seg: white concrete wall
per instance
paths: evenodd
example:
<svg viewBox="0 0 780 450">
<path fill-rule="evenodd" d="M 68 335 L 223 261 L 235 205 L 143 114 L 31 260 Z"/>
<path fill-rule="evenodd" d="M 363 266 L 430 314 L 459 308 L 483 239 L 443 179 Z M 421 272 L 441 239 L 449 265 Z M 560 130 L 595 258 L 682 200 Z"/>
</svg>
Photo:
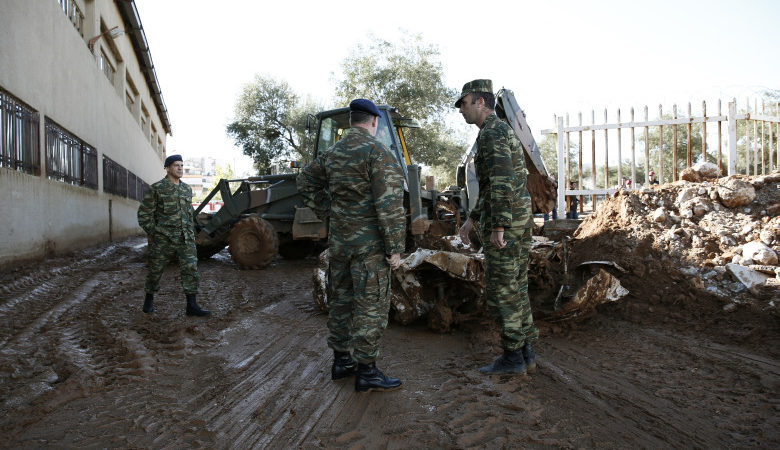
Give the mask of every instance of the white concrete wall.
<svg viewBox="0 0 780 450">
<path fill-rule="evenodd" d="M 100 70 L 86 43 L 102 19 L 108 28 L 124 26 L 113 0 L 77 0 L 85 16 L 85 33 L 83 39 L 68 19 L 56 0 L 1 0 L 0 5 L 0 86 L 40 112 L 40 138 L 42 173 L 39 177 L 0 167 L 0 267 L 16 260 L 40 257 L 48 252 L 65 251 L 142 232 L 135 221 L 138 202 L 103 193 L 102 159 L 104 154 L 150 184 L 164 177 L 163 156 L 153 148 L 137 117 L 125 107 L 124 82 L 125 70 L 129 71 L 153 122 L 164 141 L 166 136 L 128 36 L 123 34 L 113 41 L 124 62 L 117 65 L 116 82 L 113 86 Z M 98 189 L 94 190 L 49 180 L 45 176 L 45 116 L 50 118 L 98 151 Z M 103 44 L 105 36 L 96 45 L 96 55 Z M 109 222 L 113 228 L 109 235 Z"/>
</svg>

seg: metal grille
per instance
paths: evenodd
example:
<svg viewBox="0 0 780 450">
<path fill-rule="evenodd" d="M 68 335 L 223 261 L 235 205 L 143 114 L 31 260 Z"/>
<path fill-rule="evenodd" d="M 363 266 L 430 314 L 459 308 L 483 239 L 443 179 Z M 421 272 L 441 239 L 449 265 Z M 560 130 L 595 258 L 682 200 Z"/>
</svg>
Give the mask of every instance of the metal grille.
<svg viewBox="0 0 780 450">
<path fill-rule="evenodd" d="M 46 174 L 51 179 L 90 188 L 97 189 L 97 154 L 96 150 L 46 117 Z"/>
<path fill-rule="evenodd" d="M 82 145 L 84 164 L 83 185 L 89 188 L 97 190 L 98 186 L 98 173 L 97 150 L 86 144 Z"/>
<path fill-rule="evenodd" d="M 58 0 L 60 5 L 63 10 L 65 14 L 72 23 L 76 29 L 79 34 L 83 37 L 83 29 L 84 15 L 78 5 L 72 0 Z"/>
<path fill-rule="evenodd" d="M 103 180 L 104 192 L 124 197 L 128 197 L 128 173 L 127 169 L 105 156 L 103 156 Z"/>
<path fill-rule="evenodd" d="M 142 180 L 142 179 L 131 172 L 127 172 L 129 173 L 128 182 L 128 197 L 138 201 L 142 201 L 146 192 L 148 191 L 149 185 Z"/>
<path fill-rule="evenodd" d="M 36 175 L 40 175 L 39 114 L 6 92 L 0 89 L 0 166 L 9 168 L 23 172 Z"/>
</svg>

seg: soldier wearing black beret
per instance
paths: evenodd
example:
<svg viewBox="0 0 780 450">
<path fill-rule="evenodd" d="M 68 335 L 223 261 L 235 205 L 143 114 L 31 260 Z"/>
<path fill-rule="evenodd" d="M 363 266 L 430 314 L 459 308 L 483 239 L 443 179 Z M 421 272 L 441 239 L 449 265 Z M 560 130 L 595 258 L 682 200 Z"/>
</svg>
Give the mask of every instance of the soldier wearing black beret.
<svg viewBox="0 0 780 450">
<path fill-rule="evenodd" d="M 194 211 L 191 204 L 193 195 L 192 190 L 186 183 L 180 182 L 183 175 L 183 161 L 180 154 L 167 156 L 164 165 L 167 175 L 161 180 L 151 185 L 138 209 L 138 223 L 148 236 L 149 247 L 148 252 L 148 271 L 145 287 L 146 294 L 142 312 L 149 313 L 154 312 L 153 297 L 160 287 L 159 282 L 166 266 L 174 255 L 178 257 L 181 282 L 186 298 L 186 316 L 206 316 L 211 312 L 200 308 L 196 301 L 196 296 L 199 286 L 199 278 L 197 268 L 197 252 L 195 244 Z"/>
</svg>

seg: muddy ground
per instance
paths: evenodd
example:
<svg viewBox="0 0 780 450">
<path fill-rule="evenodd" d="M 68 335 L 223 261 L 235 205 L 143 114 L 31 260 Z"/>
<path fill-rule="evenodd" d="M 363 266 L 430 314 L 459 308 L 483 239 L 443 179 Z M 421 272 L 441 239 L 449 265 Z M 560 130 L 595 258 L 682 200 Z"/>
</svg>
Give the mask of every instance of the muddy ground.
<svg viewBox="0 0 780 450">
<path fill-rule="evenodd" d="M 495 357 L 497 336 L 487 320 L 476 319 L 440 336 L 422 325 L 389 325 L 382 343 L 379 367 L 404 381 L 403 390 L 387 393 L 356 394 L 350 381 L 330 381 L 331 354 L 326 345 L 326 316 L 313 306 L 311 274 L 317 260 L 288 261 L 279 258 L 266 270 L 238 271 L 226 251 L 200 264 L 201 288 L 200 303 L 214 312 L 210 318 L 186 318 L 176 268 L 169 267 L 152 315 L 142 314 L 145 239 L 136 238 L 1 272 L 0 283 L 0 448 L 549 448 L 780 448 L 780 345 L 776 312 L 745 304 L 725 313 L 722 303 L 710 297 L 657 295 L 668 287 L 659 285 L 655 294 L 635 291 L 619 302 L 600 306 L 596 316 L 575 324 L 539 324 L 542 336 L 537 346 L 539 368 L 536 374 L 521 377 L 480 375 L 477 369 Z M 668 277 L 657 281 L 674 284 L 679 281 Z"/>
</svg>

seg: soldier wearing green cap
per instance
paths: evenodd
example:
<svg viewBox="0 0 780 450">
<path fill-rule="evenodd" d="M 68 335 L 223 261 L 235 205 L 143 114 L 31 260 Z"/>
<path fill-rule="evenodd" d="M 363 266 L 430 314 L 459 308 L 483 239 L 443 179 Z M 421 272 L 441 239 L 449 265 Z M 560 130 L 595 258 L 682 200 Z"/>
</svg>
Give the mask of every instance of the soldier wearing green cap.
<svg viewBox="0 0 780 450">
<path fill-rule="evenodd" d="M 159 282 L 165 268 L 174 256 L 178 257 L 181 282 L 186 298 L 186 316 L 206 316 L 211 312 L 200 308 L 196 301 L 196 296 L 199 286 L 199 278 L 197 268 L 197 259 L 192 202 L 193 191 L 186 183 L 180 182 L 183 175 L 183 163 L 181 155 L 170 155 L 165 161 L 166 177 L 151 185 L 139 207 L 137 215 L 139 225 L 148 234 L 148 272 L 145 285 L 146 296 L 142 310 L 146 313 L 154 312 L 153 300 L 155 292 L 159 290 Z"/>
<path fill-rule="evenodd" d="M 479 186 L 479 195 L 476 205 L 460 230 L 461 239 L 469 245 L 469 233 L 477 221 L 484 245 L 486 299 L 491 314 L 499 325 L 503 354 L 490 365 L 480 369 L 481 373 L 489 374 L 534 372 L 536 365 L 532 342 L 538 340 L 538 330 L 534 327 L 527 286 L 528 259 L 533 221 L 530 196 L 526 187 L 527 173 L 522 149 L 518 139 L 507 123 L 499 119 L 494 112 L 495 102 L 491 80 L 479 79 L 465 84 L 455 104 L 467 123 L 478 126 L 477 149 L 474 160 Z"/>
</svg>

